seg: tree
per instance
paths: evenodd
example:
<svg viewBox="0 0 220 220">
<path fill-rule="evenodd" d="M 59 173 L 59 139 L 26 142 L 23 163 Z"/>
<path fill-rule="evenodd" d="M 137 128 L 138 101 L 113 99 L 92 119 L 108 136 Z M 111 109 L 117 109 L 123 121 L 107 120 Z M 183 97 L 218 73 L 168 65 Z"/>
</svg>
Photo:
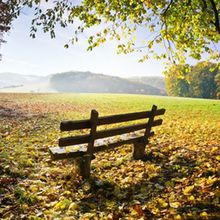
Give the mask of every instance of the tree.
<svg viewBox="0 0 220 220">
<path fill-rule="evenodd" d="M 187 80 L 188 76 L 188 75 L 186 71 L 187 68 L 185 66 L 179 65 L 172 65 L 168 70 L 164 72 L 165 78 L 165 82 L 167 94 L 170 96 L 187 97 L 189 96 L 189 84 Z M 188 66 L 187 66 L 188 68 L 190 67 Z"/>
<path fill-rule="evenodd" d="M 216 92 L 217 86 L 215 82 L 215 77 L 218 72 L 218 69 L 215 64 L 207 62 L 200 62 L 192 68 L 190 74 L 189 72 L 190 82 L 190 93 L 191 97 L 202 98 L 212 98 L 210 99 L 216 98 Z"/>
<path fill-rule="evenodd" d="M 220 72 L 219 70 L 215 77 L 215 82 L 217 87 L 216 92 L 216 98 L 219 99 L 220 99 Z"/>
<path fill-rule="evenodd" d="M 187 55 L 199 60 L 202 54 L 206 52 L 213 58 L 217 59 L 220 55 L 215 49 L 213 45 L 220 41 L 220 1 L 216 0 L 183 0 L 179 1 L 175 0 L 87 0 L 76 1 L 66 0 L 61 1 L 57 0 L 51 6 L 51 1 L 33 0 L 20 1 L 20 7 L 26 6 L 35 8 L 34 16 L 31 31 L 31 36 L 35 37 L 38 27 L 41 27 L 45 32 L 49 32 L 52 38 L 55 37 L 55 30 L 57 25 L 63 27 L 75 23 L 80 23 L 75 29 L 73 38 L 71 40 L 72 43 L 77 42 L 80 34 L 89 28 L 99 26 L 100 30 L 88 38 L 88 51 L 110 39 L 115 39 L 119 41 L 117 48 L 119 53 L 129 53 L 135 51 L 142 51 L 146 48 L 145 55 L 141 60 L 142 61 L 148 58 L 150 53 L 155 58 L 167 58 L 173 62 L 177 61 L 183 64 Z M 143 36 L 143 39 L 135 38 L 140 29 L 145 29 L 153 33 L 151 36 Z M 154 44 L 160 44 L 164 47 L 164 51 L 155 52 Z M 67 43 L 65 47 L 70 46 Z M 139 43 L 143 41 L 143 44 Z"/>
<path fill-rule="evenodd" d="M 219 75 L 220 71 L 219 70 L 214 63 L 206 62 L 199 62 L 196 66 L 191 66 L 173 65 L 170 69 L 165 72 L 165 78 L 167 91 L 168 95 L 175 96 L 187 97 L 204 98 L 209 98 L 211 99 L 220 98 L 219 94 L 220 88 L 220 79 Z"/>
</svg>

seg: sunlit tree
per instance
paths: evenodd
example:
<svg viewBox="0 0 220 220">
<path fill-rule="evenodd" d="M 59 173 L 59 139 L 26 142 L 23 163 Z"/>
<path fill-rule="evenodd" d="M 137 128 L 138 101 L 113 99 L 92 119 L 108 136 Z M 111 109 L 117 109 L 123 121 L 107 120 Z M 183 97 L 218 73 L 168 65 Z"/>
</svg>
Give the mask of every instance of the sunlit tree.
<svg viewBox="0 0 220 220">
<path fill-rule="evenodd" d="M 193 66 L 174 65 L 169 68 L 165 73 L 166 88 L 168 95 L 175 96 L 187 97 L 204 98 L 209 98 L 211 99 L 220 98 L 220 72 L 216 64 L 208 62 L 199 62 L 197 65 Z"/>
<path fill-rule="evenodd" d="M 167 94 L 170 96 L 174 96 L 185 97 L 190 96 L 189 93 L 189 84 L 187 80 L 188 78 L 188 72 L 186 72 L 186 69 L 191 67 L 187 66 L 188 67 L 181 65 L 172 65 L 168 70 L 164 72 L 165 76 L 165 82 Z"/>
<path fill-rule="evenodd" d="M 218 71 L 218 73 L 215 77 L 215 81 L 217 89 L 216 90 L 216 98 L 219 99 L 220 99 L 220 71 Z"/>
</svg>

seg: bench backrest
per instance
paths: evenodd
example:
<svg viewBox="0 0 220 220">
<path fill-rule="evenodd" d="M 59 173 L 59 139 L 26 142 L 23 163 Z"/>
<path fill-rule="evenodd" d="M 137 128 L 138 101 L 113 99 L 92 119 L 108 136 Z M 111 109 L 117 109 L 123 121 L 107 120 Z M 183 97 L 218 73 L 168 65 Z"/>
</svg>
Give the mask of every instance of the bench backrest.
<svg viewBox="0 0 220 220">
<path fill-rule="evenodd" d="M 90 119 L 85 120 L 69 121 L 65 121 L 61 122 L 60 127 L 60 131 L 71 131 L 85 129 L 90 129 L 90 133 L 85 135 L 79 135 L 70 137 L 60 138 L 59 141 L 59 146 L 62 147 L 81 144 L 88 144 L 87 151 L 89 154 L 108 149 L 117 147 L 121 145 L 126 144 L 132 143 L 140 140 L 145 141 L 147 145 L 148 138 L 154 134 L 154 132 L 151 132 L 151 128 L 162 124 L 162 119 L 154 120 L 155 116 L 163 115 L 165 113 L 165 109 L 157 109 L 157 106 L 153 105 L 151 111 L 146 111 L 133 113 L 114 115 L 109 116 L 99 117 L 98 112 L 92 109 Z M 115 142 L 107 145 L 105 144 L 94 147 L 95 140 L 115 136 L 137 131 L 145 129 L 144 135 L 140 137 L 136 137 L 128 139 Z M 141 123 L 133 125 L 125 126 L 97 131 L 97 127 L 102 125 L 106 125 L 125 122 L 137 120 L 141 119 L 149 119 L 145 123 Z"/>
</svg>

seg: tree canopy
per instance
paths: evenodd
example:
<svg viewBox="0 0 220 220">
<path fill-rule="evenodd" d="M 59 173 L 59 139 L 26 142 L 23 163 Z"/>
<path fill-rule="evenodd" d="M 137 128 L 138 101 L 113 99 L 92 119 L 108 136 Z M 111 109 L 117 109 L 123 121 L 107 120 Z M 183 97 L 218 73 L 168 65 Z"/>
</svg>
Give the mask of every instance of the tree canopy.
<svg viewBox="0 0 220 220">
<path fill-rule="evenodd" d="M 187 97 L 203 98 L 216 99 L 220 99 L 220 72 L 214 63 L 206 62 L 200 62 L 194 66 L 189 66 L 185 67 L 181 65 L 177 65 L 173 66 L 165 72 L 165 77 L 166 87 L 168 95 L 174 96 Z M 188 67 L 189 71 L 185 71 Z"/>
<path fill-rule="evenodd" d="M 34 8 L 32 25 L 30 35 L 34 38 L 39 27 L 50 34 L 53 39 L 56 35 L 56 26 L 65 27 L 72 24 L 75 28 L 72 39 L 64 46 L 68 48 L 69 44 L 77 42 L 81 33 L 93 27 L 98 27 L 88 38 L 88 50 L 91 50 L 108 40 L 115 39 L 118 41 L 117 49 L 119 53 L 129 53 L 135 51 L 143 51 L 144 55 L 141 61 L 148 59 L 151 55 L 155 58 L 166 58 L 174 62 L 184 63 L 187 56 L 200 60 L 202 53 L 208 53 L 211 59 L 218 59 L 220 54 L 216 45 L 220 40 L 220 1 L 214 0 L 182 0 L 180 1 L 172 0 L 92 0 L 70 1 L 72 0 L 54 1 L 30 0 L 19 1 L 18 5 L 9 0 L 5 3 L 13 7 L 19 6 L 21 10 L 24 6 Z M 160 44 L 163 49 L 159 51 L 155 50 L 155 44 Z M 147 34 L 137 34 L 141 32 Z"/>
<path fill-rule="evenodd" d="M 18 5 L 17 1 L 12 0 L 3 2 L 5 1 L 0 0 L 0 45 L 1 47 L 1 43 L 6 42 L 3 39 L 3 35 L 4 33 L 9 31 L 10 30 L 10 26 L 13 19 L 14 18 L 16 18 L 19 14 L 19 3 Z M 0 61 L 1 59 L 1 53 L 0 55 Z"/>
</svg>

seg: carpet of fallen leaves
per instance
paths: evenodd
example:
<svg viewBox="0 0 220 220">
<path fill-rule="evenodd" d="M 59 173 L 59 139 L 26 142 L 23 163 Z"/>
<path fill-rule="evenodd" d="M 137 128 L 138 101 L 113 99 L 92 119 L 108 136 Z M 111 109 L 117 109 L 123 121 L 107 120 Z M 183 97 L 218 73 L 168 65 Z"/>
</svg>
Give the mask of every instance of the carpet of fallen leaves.
<svg viewBox="0 0 220 220">
<path fill-rule="evenodd" d="M 31 219 L 35 220 L 48 219 L 62 219 L 66 220 L 75 219 L 106 219 L 111 220 L 130 219 L 220 219 L 220 101 L 212 100 L 190 99 L 131 95 L 79 94 L 0 94 L 0 219 Z M 75 170 L 74 161 L 66 160 L 55 162 L 51 160 L 48 151 L 49 146 L 57 146 L 57 141 L 60 136 L 59 127 L 60 121 L 66 119 L 80 119 L 89 117 L 91 109 L 97 109 L 101 115 L 139 111 L 150 109 L 152 104 L 166 108 L 166 113 L 163 117 L 164 124 L 155 129 L 156 135 L 151 139 L 150 143 L 146 148 L 146 158 L 142 161 L 131 160 L 131 152 L 132 146 L 128 145 L 110 151 L 98 153 L 92 163 L 91 179 L 83 182 Z"/>
</svg>

